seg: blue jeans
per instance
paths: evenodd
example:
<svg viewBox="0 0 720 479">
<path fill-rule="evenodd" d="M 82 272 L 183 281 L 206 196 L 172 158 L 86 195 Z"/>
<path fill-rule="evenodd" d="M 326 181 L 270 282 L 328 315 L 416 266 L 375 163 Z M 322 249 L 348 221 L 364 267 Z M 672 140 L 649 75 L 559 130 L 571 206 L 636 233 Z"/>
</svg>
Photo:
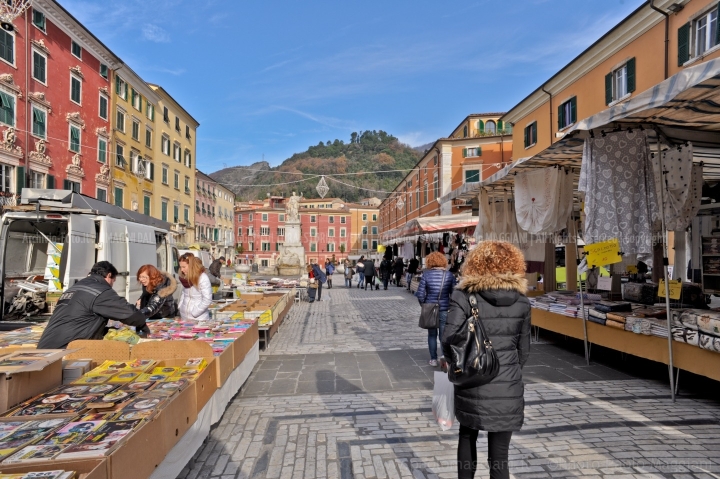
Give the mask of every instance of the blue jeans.
<svg viewBox="0 0 720 479">
<path fill-rule="evenodd" d="M 358 285 L 360 287 L 362 287 L 364 282 L 364 274 L 363 272 L 359 272 L 359 276 Z"/>
<path fill-rule="evenodd" d="M 442 341 L 442 337 L 445 326 L 447 321 L 448 311 L 439 311 L 439 328 L 428 329 L 428 345 L 430 353 L 431 360 L 437 360 L 438 358 L 437 353 L 438 341 L 437 337 L 439 332 L 440 337 L 440 341 Z"/>
<path fill-rule="evenodd" d="M 352 286 L 352 279 L 350 277 L 346 277 L 345 280 L 345 284 L 346 288 L 351 288 Z"/>
</svg>

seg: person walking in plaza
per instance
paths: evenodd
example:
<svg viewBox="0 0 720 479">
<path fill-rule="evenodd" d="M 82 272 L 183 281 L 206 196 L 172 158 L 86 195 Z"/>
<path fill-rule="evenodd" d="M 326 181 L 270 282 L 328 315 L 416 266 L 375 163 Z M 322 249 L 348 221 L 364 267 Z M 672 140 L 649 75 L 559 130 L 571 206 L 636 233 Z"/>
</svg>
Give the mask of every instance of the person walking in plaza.
<svg viewBox="0 0 720 479">
<path fill-rule="evenodd" d="M 200 259 L 196 257 L 191 253 L 185 253 L 179 259 L 179 263 L 180 273 L 179 278 L 183 287 L 178 307 L 180 317 L 184 320 L 190 320 L 205 321 L 210 319 L 209 311 L 209 307 L 212 302 L 212 288 L 210 280 Z"/>
<path fill-rule="evenodd" d="M 315 302 L 318 287 L 317 280 L 315 276 L 314 269 L 312 265 L 308 264 L 306 267 L 306 271 L 308 275 L 308 291 L 307 289 L 308 297 L 308 302 L 311 303 Z"/>
<path fill-rule="evenodd" d="M 450 301 L 450 309 L 442 340 L 443 349 L 449 358 L 453 346 L 467 339 L 456 336 L 471 313 L 470 296 L 477 301 L 478 315 L 497 355 L 499 363 L 499 373 L 491 382 L 477 387 L 464 389 L 456 387 L 454 400 L 456 417 L 460 425 L 457 455 L 459 479 L 474 478 L 477 464 L 477 453 L 476 446 L 479 430 L 488 432 L 488 462 L 491 479 L 509 479 L 509 449 L 512 433 L 521 429 L 524 419 L 524 391 L 522 368 L 528 358 L 530 350 L 530 303 L 526 297 L 527 283 L 525 276 L 526 264 L 522 253 L 515 245 L 500 241 L 482 241 L 468 255 L 461 270 L 462 278 Z"/>
<path fill-rule="evenodd" d="M 361 288 L 363 286 L 364 282 L 364 255 L 361 255 L 356 265 L 356 270 L 359 276 L 357 287 L 357 288 Z"/>
<path fill-rule="evenodd" d="M 316 280 L 317 286 L 317 301 L 322 301 L 321 297 L 322 293 L 323 284 L 327 281 L 327 277 L 320 267 L 317 263 L 312 263 L 311 268 L 312 266 L 313 273 Z"/>
<path fill-rule="evenodd" d="M 363 269 L 365 278 L 364 279 L 364 286 L 366 291 L 369 283 L 371 291 L 372 291 L 374 285 L 376 273 L 374 262 L 372 259 L 369 258 L 364 260 L 363 264 L 365 265 Z"/>
<path fill-rule="evenodd" d="M 380 264 L 379 272 L 380 274 L 380 278 L 383 284 L 384 290 L 387 290 L 388 284 L 390 280 L 392 273 L 392 260 L 386 257 L 384 257 Z"/>
<path fill-rule="evenodd" d="M 415 295 L 421 303 L 439 303 L 439 328 L 428 329 L 428 344 L 430 355 L 429 364 L 434 367 L 438 366 L 438 357 L 437 353 L 438 343 L 438 336 L 442 338 L 448 316 L 451 295 L 456 284 L 455 276 L 447 270 L 448 263 L 444 254 L 435 251 L 426 258 L 426 268 L 423 272 L 418 289 Z M 444 357 L 441 357 L 442 366 L 445 370 Z"/>
<path fill-rule="evenodd" d="M 330 260 L 331 259 L 326 259 L 325 264 L 325 270 L 327 277 L 328 289 L 332 289 L 332 275 L 333 275 L 335 271 L 335 267 Z"/>
<path fill-rule="evenodd" d="M 409 261 L 406 275 L 407 289 L 409 292 L 411 289 L 411 285 L 412 279 L 417 272 L 419 265 L 419 261 L 416 256 Z"/>
<path fill-rule="evenodd" d="M 395 278 L 395 282 L 397 287 L 401 286 L 400 282 L 404 269 L 403 259 L 399 257 L 398 258 L 397 257 L 393 266 L 393 270 Z"/>
<path fill-rule="evenodd" d="M 345 284 L 346 288 L 351 288 L 352 286 L 352 279 L 354 274 L 354 270 L 351 266 L 350 262 L 348 259 L 344 260 L 344 272 Z"/>
</svg>

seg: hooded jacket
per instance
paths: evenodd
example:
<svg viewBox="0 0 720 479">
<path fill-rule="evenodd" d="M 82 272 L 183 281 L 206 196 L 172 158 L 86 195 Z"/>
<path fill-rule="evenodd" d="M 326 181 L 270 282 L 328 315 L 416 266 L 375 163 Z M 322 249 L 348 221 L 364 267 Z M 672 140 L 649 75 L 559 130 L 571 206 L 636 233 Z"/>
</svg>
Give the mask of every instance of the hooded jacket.
<svg viewBox="0 0 720 479">
<path fill-rule="evenodd" d="M 456 280 L 453 274 L 443 268 L 432 268 L 423 272 L 417 291 L 415 295 L 418 299 L 420 303 L 439 303 L 440 306 L 439 311 L 448 311 L 450 304 L 450 297 L 456 284 Z"/>
<path fill-rule="evenodd" d="M 102 339 L 108 319 L 117 320 L 140 329 L 145 327 L 146 317 L 132 305 L 116 293 L 103 277 L 97 274 L 90 274 L 70 287 L 61 295 L 56 308 L 47 325 L 38 343 L 38 349 L 59 349 L 66 348 L 71 341 L 81 339 Z"/>
<path fill-rule="evenodd" d="M 517 274 L 505 273 L 464 277 L 451 297 L 449 313 L 442 340 L 444 354 L 448 357 L 453 357 L 449 345 L 461 342 L 453 336 L 471 314 L 469 295 L 474 294 L 477 299 L 479 316 L 497 354 L 500 366 L 498 375 L 489 383 L 478 387 L 465 389 L 455 388 L 455 414 L 461 425 L 474 429 L 492 432 L 517 431 L 522 427 L 524 419 L 524 391 L 522 368 L 528 358 L 530 347 L 530 303 L 524 295 L 527 289 L 525 277 Z"/>
<path fill-rule="evenodd" d="M 375 276 L 376 275 L 376 271 L 374 261 L 370 259 L 365 259 L 364 261 L 364 265 L 363 272 L 366 278 L 370 278 Z"/>
<path fill-rule="evenodd" d="M 177 282 L 172 276 L 165 272 L 161 272 L 165 280 L 152 293 L 148 292 L 144 286 L 142 288 L 142 294 L 140 298 L 140 311 L 150 319 L 170 318 L 175 316 L 177 310 L 173 296 L 173 294 L 177 289 Z"/>
<path fill-rule="evenodd" d="M 394 274 L 399 276 L 403 274 L 404 268 L 403 260 L 401 258 L 397 258 L 393 266 Z"/>
</svg>

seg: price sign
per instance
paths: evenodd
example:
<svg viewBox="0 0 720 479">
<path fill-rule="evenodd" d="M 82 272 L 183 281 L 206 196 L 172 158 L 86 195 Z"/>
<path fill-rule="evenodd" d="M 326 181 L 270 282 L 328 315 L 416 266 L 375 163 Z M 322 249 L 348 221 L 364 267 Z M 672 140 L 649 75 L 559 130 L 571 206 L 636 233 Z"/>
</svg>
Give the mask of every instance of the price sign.
<svg viewBox="0 0 720 479">
<path fill-rule="evenodd" d="M 638 274 L 638 269 L 636 265 L 628 265 L 626 268 L 626 272 L 630 274 Z"/>
<path fill-rule="evenodd" d="M 622 258 L 620 254 L 619 242 L 618 239 L 612 239 L 607 241 L 585 245 L 584 249 L 586 253 L 587 263 L 589 267 L 593 267 L 604 266 L 621 262 Z"/>
<path fill-rule="evenodd" d="M 682 281 L 680 280 L 674 281 L 670 280 L 668 284 L 670 299 L 680 300 L 682 289 Z M 662 278 L 659 285 L 658 296 L 665 298 L 665 283 Z"/>
<path fill-rule="evenodd" d="M 612 278 L 610 277 L 599 277 L 597 283 L 597 290 L 611 291 L 612 289 Z"/>
</svg>

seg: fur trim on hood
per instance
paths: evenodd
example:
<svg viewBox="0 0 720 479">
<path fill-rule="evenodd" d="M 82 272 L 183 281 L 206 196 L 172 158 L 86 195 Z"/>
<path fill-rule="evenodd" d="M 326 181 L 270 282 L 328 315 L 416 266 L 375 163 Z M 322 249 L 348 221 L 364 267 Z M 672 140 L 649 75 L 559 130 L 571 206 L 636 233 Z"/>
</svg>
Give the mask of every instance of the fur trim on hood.
<svg viewBox="0 0 720 479">
<path fill-rule="evenodd" d="M 167 286 L 159 289 L 157 293 L 161 298 L 165 298 L 172 295 L 176 291 L 177 287 L 177 282 L 172 275 L 165 272 L 161 272 L 166 279 L 164 283 L 167 283 Z"/>
<path fill-rule="evenodd" d="M 524 295 L 527 291 L 527 281 L 525 277 L 519 274 L 507 273 L 501 274 L 494 274 L 471 276 L 463 277 L 456 288 L 471 293 L 476 293 L 485 290 L 503 290 L 516 291 Z"/>
</svg>

